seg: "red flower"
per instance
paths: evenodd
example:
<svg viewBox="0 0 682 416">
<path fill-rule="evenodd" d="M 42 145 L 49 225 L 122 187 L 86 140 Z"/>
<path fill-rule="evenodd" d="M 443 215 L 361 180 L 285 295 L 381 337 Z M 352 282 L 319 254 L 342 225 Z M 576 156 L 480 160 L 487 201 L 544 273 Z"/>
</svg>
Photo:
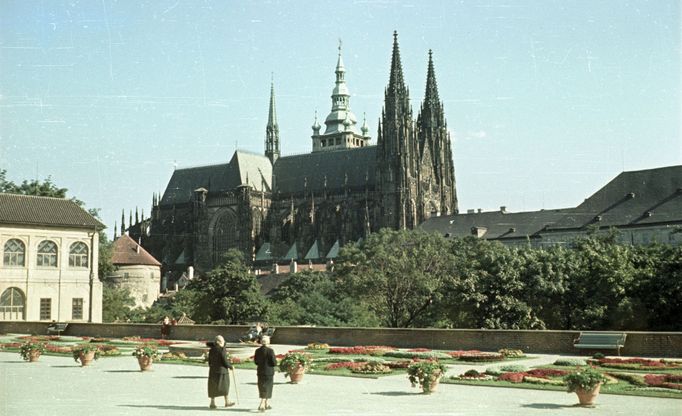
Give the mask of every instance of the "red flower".
<svg viewBox="0 0 682 416">
<path fill-rule="evenodd" d="M 523 372 L 513 372 L 508 373 L 504 373 L 498 377 L 498 380 L 504 381 L 508 381 L 514 383 L 519 383 L 523 382 L 524 377 L 529 374 Z"/>
</svg>

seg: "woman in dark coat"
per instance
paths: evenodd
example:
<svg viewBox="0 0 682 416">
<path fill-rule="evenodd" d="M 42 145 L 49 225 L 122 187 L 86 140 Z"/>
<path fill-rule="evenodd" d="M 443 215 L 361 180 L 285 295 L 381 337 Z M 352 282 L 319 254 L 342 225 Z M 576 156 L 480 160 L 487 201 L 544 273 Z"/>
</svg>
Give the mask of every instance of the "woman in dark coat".
<svg viewBox="0 0 682 416">
<path fill-rule="evenodd" d="M 228 401 L 229 383 L 229 370 L 233 368 L 227 356 L 224 346 L 225 342 L 223 337 L 218 334 L 215 339 L 214 343 L 210 343 L 210 348 L 208 358 L 209 369 L 208 386 L 208 395 L 210 398 L 210 409 L 216 409 L 214 397 L 224 396 L 225 400 L 225 408 L 234 405 L 234 402 Z"/>
<path fill-rule="evenodd" d="M 261 400 L 258 409 L 260 411 L 264 411 L 271 408 L 268 401 L 272 396 L 274 372 L 277 365 L 277 361 L 273 350 L 268 347 L 271 339 L 267 336 L 263 336 L 261 340 L 261 347 L 257 349 L 254 356 L 254 360 L 257 366 L 257 372 L 259 395 Z"/>
</svg>

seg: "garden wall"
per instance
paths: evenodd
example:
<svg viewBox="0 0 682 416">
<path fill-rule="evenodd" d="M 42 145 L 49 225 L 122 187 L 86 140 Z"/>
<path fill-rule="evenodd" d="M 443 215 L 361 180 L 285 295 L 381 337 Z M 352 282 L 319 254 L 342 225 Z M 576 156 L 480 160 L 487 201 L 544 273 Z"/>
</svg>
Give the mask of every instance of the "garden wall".
<svg viewBox="0 0 682 416">
<path fill-rule="evenodd" d="M 434 349 L 459 350 L 477 349 L 484 351 L 496 351 L 502 348 L 517 348 L 529 353 L 547 353 L 580 355 L 594 352 L 574 349 L 573 340 L 579 335 L 579 331 L 497 330 L 452 329 L 409 329 L 310 327 L 278 327 L 271 341 L 276 344 L 304 345 L 311 342 L 323 342 L 338 346 L 367 345 L 387 345 L 399 347 L 422 347 Z M 628 333 L 625 347 L 621 351 L 621 355 L 632 356 L 665 357 L 682 357 L 682 332 L 626 332 Z M 160 324 L 114 324 L 70 323 L 64 334 L 82 336 L 113 337 L 136 336 L 154 338 L 160 338 Z M 177 325 L 172 328 L 170 338 L 177 339 L 208 340 L 219 334 L 223 335 L 228 342 L 234 342 L 248 330 L 247 326 L 195 325 Z M 0 333 L 17 333 L 46 334 L 49 323 L 43 322 L 0 322 Z M 612 350 L 604 353 L 615 354 Z"/>
</svg>

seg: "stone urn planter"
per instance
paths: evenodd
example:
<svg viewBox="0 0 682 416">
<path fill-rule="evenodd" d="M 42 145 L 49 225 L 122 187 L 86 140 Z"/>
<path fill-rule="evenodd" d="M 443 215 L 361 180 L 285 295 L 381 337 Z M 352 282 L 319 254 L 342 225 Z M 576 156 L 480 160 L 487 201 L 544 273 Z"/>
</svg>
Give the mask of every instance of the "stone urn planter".
<svg viewBox="0 0 682 416">
<path fill-rule="evenodd" d="M 436 361 L 420 361 L 413 364 L 408 367 L 408 377 L 413 387 L 420 386 L 424 394 L 429 394 L 437 390 L 441 377 L 445 374 L 446 366 Z"/>
<path fill-rule="evenodd" d="M 150 370 L 154 359 L 159 358 L 157 346 L 153 344 L 144 344 L 142 345 L 138 345 L 134 351 L 133 351 L 132 355 L 136 357 L 141 371 L 146 371 Z"/>
<path fill-rule="evenodd" d="M 31 341 L 29 341 L 21 345 L 20 350 L 20 354 L 25 361 L 32 362 L 36 362 L 39 358 L 42 353 L 47 349 L 44 343 L 42 343 Z"/>
<path fill-rule="evenodd" d="M 600 392 L 601 383 L 599 384 L 591 390 L 579 388 L 576 389 L 575 392 L 578 397 L 580 406 L 593 406 Z"/>
<path fill-rule="evenodd" d="M 139 366 L 141 371 L 147 371 L 151 369 L 152 364 L 153 360 L 152 357 L 144 356 L 139 356 L 138 358 L 137 356 Z"/>
<path fill-rule="evenodd" d="M 93 360 L 97 360 L 100 354 L 98 346 L 90 344 L 84 344 L 77 346 L 73 347 L 72 351 L 73 357 L 75 362 L 80 362 L 82 367 L 87 366 L 91 364 Z"/>
<path fill-rule="evenodd" d="M 305 368 L 302 366 L 298 366 L 293 370 L 287 373 L 290 379 L 292 384 L 296 384 L 300 382 L 302 379 L 305 372 Z"/>
<path fill-rule="evenodd" d="M 287 374 L 284 376 L 291 378 L 291 383 L 296 384 L 300 382 L 306 370 L 310 367 L 312 360 L 309 354 L 298 352 L 289 352 L 283 357 L 279 363 L 279 370 Z"/>
<path fill-rule="evenodd" d="M 607 381 L 606 377 L 598 371 L 590 368 L 583 370 L 579 370 L 564 377 L 567 386 L 568 392 L 575 392 L 578 397 L 580 406 L 593 406 L 600 391 L 601 385 Z"/>
</svg>

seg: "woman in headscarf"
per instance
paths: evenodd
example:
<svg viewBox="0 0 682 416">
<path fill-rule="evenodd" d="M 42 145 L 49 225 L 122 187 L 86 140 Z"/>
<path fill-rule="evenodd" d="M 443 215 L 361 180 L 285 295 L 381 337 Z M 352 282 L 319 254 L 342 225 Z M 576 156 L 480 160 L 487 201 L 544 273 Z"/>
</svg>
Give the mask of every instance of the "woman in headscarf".
<svg viewBox="0 0 682 416">
<path fill-rule="evenodd" d="M 257 366 L 257 373 L 259 396 L 261 400 L 258 409 L 260 411 L 271 409 L 268 401 L 272 396 L 274 372 L 277 365 L 277 361 L 273 350 L 268 346 L 270 343 L 270 337 L 264 335 L 261 340 L 261 347 L 257 349 L 254 355 L 254 360 Z"/>
<path fill-rule="evenodd" d="M 235 404 L 228 400 L 229 384 L 229 370 L 233 368 L 224 348 L 225 341 L 223 337 L 219 335 L 215 337 L 214 342 L 209 344 L 210 348 L 208 358 L 209 369 L 208 386 L 208 395 L 210 399 L 210 408 L 215 410 L 215 397 L 224 396 L 225 400 L 225 408 Z"/>
</svg>

